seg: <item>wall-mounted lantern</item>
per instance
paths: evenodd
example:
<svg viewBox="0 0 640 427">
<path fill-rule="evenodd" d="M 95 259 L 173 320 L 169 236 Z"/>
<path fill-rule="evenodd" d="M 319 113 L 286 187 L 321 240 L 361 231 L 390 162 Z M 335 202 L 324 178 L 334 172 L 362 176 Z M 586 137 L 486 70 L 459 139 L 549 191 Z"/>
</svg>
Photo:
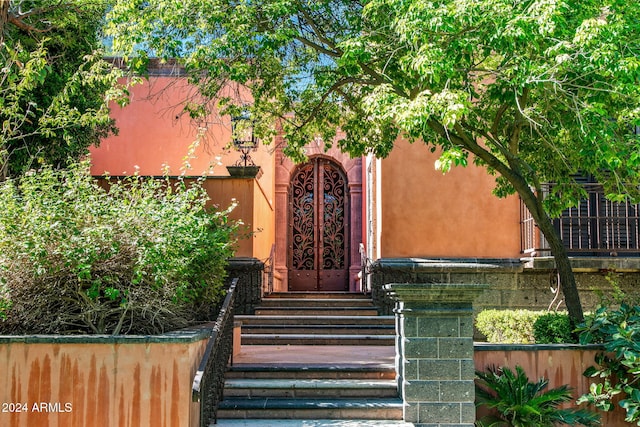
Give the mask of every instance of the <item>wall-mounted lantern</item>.
<svg viewBox="0 0 640 427">
<path fill-rule="evenodd" d="M 231 120 L 232 138 L 232 144 L 235 149 L 240 152 L 240 159 L 232 166 L 227 167 L 230 175 L 238 177 L 256 177 L 260 171 L 260 167 L 255 164 L 249 153 L 256 151 L 260 140 L 254 135 L 254 122 L 248 110 L 242 110 L 241 114 L 236 116 L 232 116 Z"/>
<path fill-rule="evenodd" d="M 235 166 L 255 166 L 255 164 L 251 158 L 249 153 L 257 150 L 259 141 L 254 134 L 254 123 L 248 110 L 243 110 L 241 114 L 231 118 L 231 123 L 233 139 L 232 141 L 234 148 L 240 152 L 241 156 Z"/>
</svg>

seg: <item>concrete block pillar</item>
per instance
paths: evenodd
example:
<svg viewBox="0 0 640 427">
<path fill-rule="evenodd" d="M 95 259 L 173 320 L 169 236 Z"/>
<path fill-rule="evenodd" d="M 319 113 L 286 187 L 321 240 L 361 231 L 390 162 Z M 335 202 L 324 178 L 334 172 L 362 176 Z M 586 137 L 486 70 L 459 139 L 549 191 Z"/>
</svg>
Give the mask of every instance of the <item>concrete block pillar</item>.
<svg viewBox="0 0 640 427">
<path fill-rule="evenodd" d="M 404 420 L 420 426 L 437 427 L 473 427 L 475 420 L 475 404 L 473 345 L 473 301 L 489 286 L 480 284 L 447 284 L 393 283 L 383 287 L 395 302 L 395 312 L 397 329 L 396 358 L 399 391 L 404 403 Z"/>
</svg>

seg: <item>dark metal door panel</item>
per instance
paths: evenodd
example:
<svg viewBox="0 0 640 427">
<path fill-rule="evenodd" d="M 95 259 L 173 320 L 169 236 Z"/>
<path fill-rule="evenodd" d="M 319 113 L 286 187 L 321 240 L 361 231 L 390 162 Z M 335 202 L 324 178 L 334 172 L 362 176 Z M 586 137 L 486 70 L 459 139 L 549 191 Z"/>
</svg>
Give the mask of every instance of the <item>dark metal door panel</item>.
<svg viewBox="0 0 640 427">
<path fill-rule="evenodd" d="M 289 290 L 346 290 L 348 286 L 348 247 L 346 237 L 348 233 L 348 204 L 346 176 L 333 162 L 322 159 L 314 159 L 313 161 L 300 167 L 293 176 L 291 184 L 290 213 Z"/>
<path fill-rule="evenodd" d="M 289 289 L 293 291 L 316 291 L 318 287 L 318 270 L 290 270 L 289 275 Z"/>
<path fill-rule="evenodd" d="M 346 270 L 321 270 L 320 274 L 318 290 L 329 291 L 344 291 L 348 289 L 348 275 Z"/>
</svg>

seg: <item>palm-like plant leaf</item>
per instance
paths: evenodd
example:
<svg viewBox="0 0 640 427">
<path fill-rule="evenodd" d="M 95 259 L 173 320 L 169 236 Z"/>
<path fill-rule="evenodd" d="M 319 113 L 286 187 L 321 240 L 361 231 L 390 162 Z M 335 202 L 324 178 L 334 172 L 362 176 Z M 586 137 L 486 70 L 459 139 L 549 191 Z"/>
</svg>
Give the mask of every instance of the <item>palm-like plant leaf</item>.
<svg viewBox="0 0 640 427">
<path fill-rule="evenodd" d="M 557 406 L 572 400 L 571 391 L 567 386 L 563 386 L 545 391 L 548 385 L 548 380 L 542 377 L 535 382 L 530 382 L 522 367 L 516 366 L 515 372 L 508 368 L 489 367 L 486 372 L 477 372 L 478 382 L 476 389 L 477 404 L 486 406 L 496 411 L 499 417 L 488 417 L 480 421 L 479 425 L 483 426 L 550 427 L 561 424 L 574 425 L 595 426 L 600 424 L 598 416 L 590 411 L 574 409 L 562 409 Z"/>
</svg>

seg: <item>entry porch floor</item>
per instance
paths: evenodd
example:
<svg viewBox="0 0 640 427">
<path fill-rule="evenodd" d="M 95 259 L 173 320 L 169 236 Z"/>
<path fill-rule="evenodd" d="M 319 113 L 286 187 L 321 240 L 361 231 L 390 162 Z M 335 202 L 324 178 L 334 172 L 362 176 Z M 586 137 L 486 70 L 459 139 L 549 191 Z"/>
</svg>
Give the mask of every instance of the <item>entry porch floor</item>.
<svg viewBox="0 0 640 427">
<path fill-rule="evenodd" d="M 277 366 L 288 365 L 330 365 L 343 366 L 347 365 L 360 366 L 381 366 L 387 368 L 395 368 L 395 348 L 391 346 L 349 346 L 343 345 L 337 346 L 319 345 L 243 345 L 238 353 L 233 357 L 233 366 L 244 365 L 267 365 L 272 364 Z"/>
</svg>

